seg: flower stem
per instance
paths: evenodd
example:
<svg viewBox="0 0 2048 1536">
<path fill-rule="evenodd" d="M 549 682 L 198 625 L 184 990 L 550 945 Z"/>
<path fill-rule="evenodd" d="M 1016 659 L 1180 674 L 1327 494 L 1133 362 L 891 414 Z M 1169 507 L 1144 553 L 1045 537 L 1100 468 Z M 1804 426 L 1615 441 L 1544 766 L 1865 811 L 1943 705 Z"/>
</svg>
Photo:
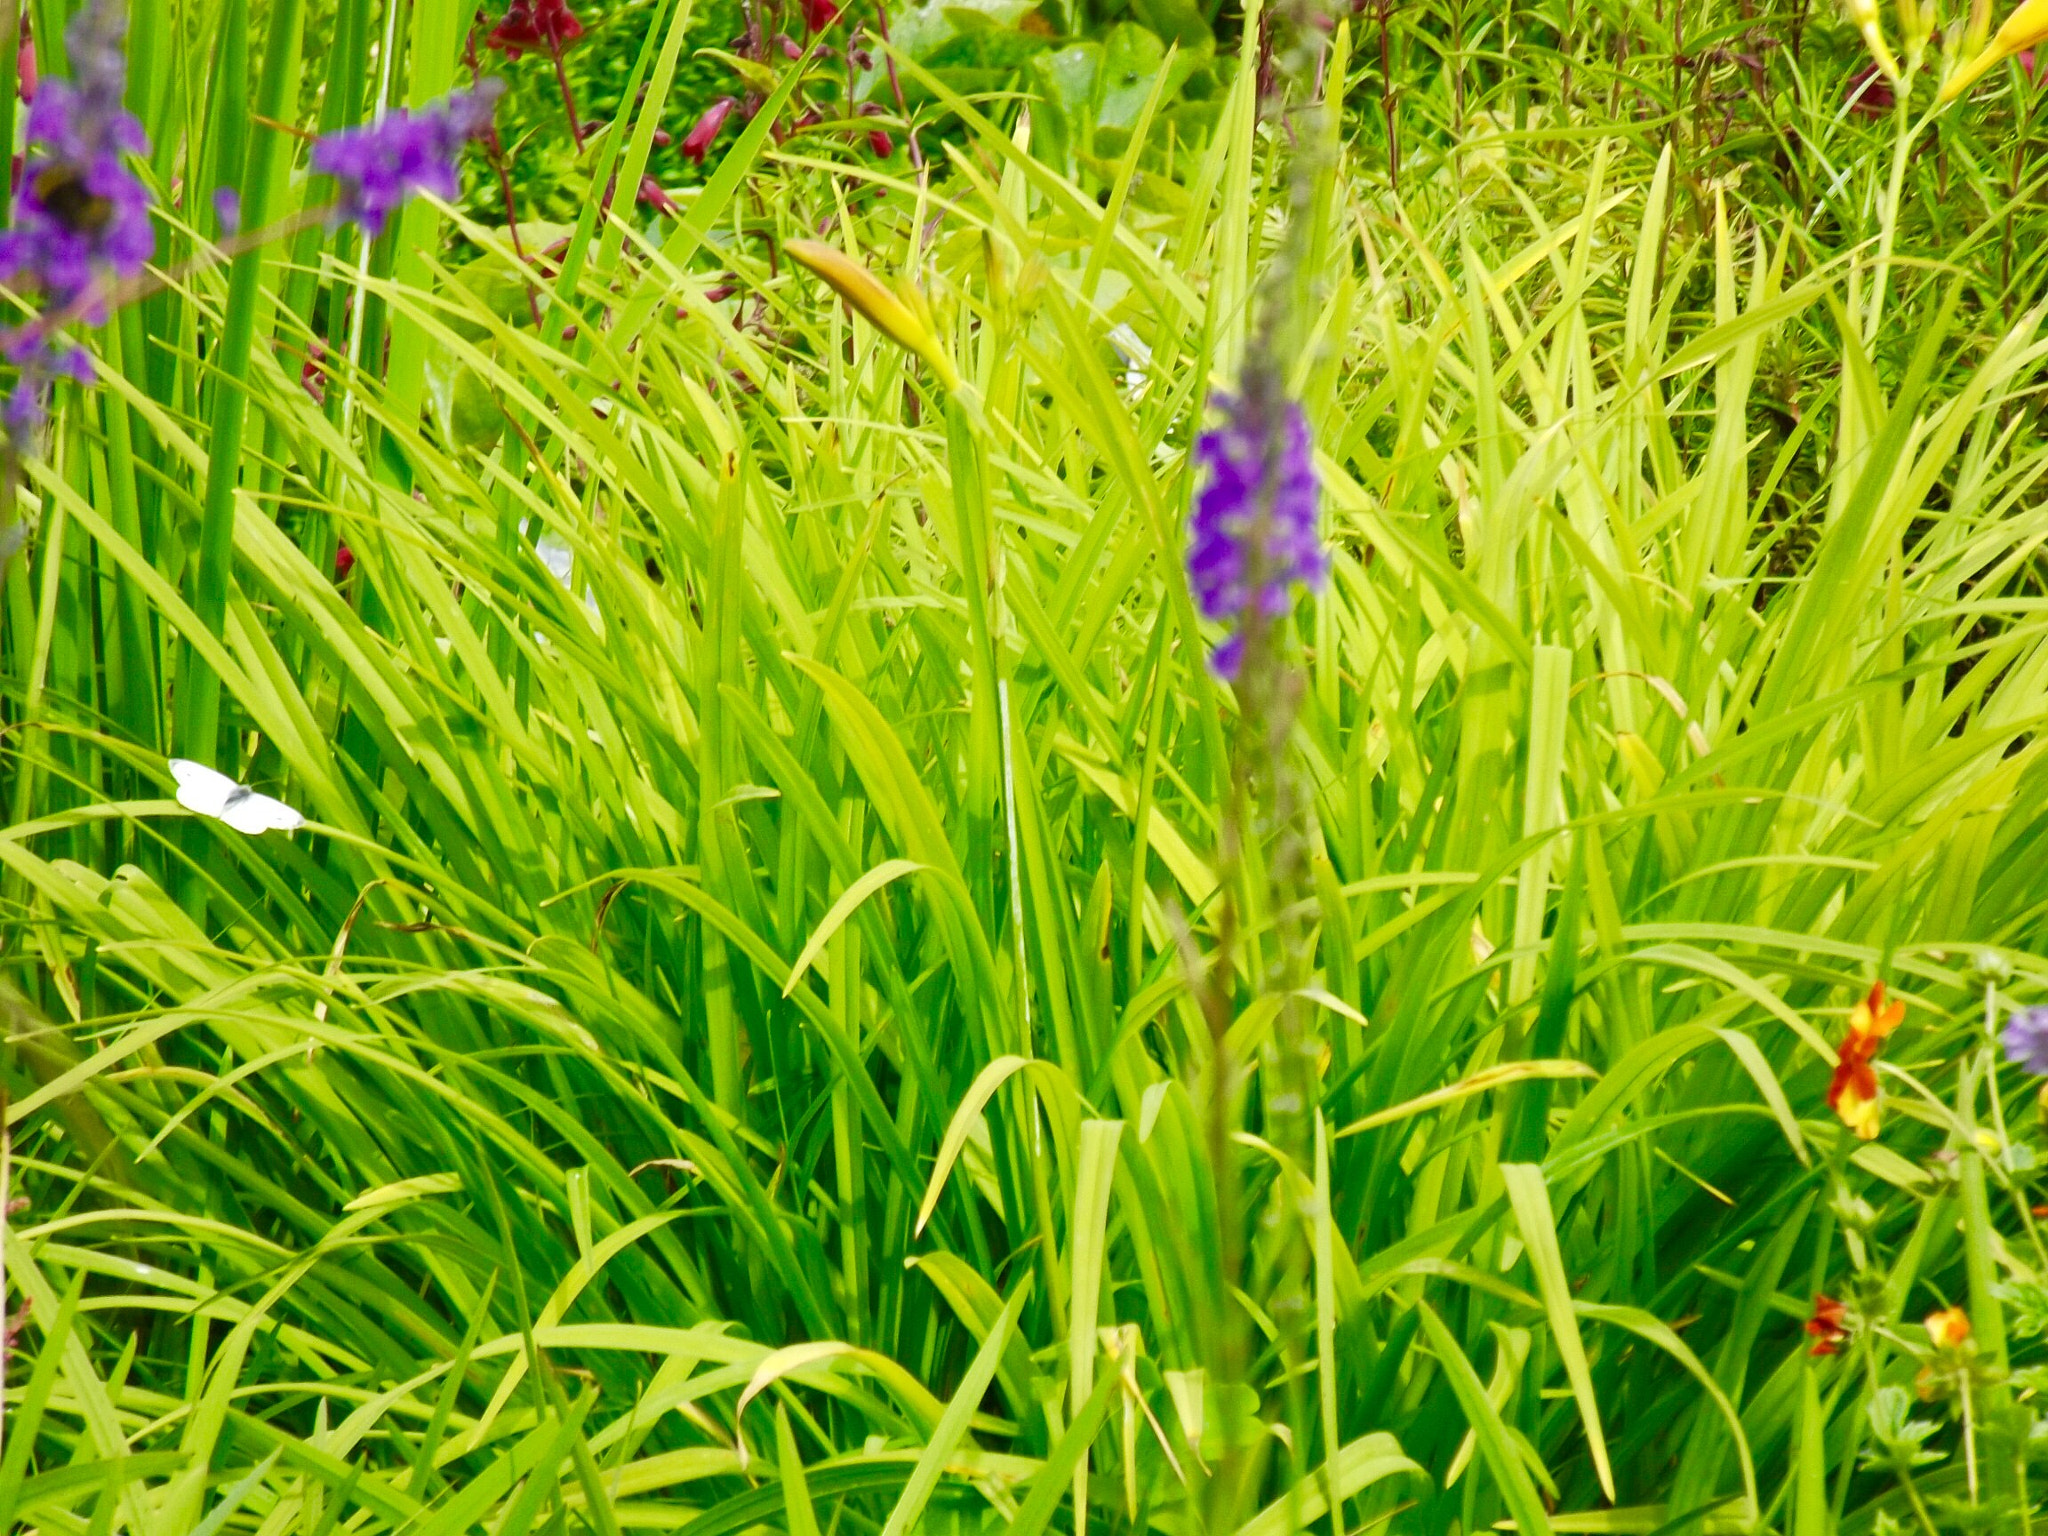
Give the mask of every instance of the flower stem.
<svg viewBox="0 0 2048 1536">
<path fill-rule="evenodd" d="M 192 603 L 197 618 L 215 636 L 224 626 L 231 580 L 236 489 L 239 482 L 247 404 L 246 381 L 261 297 L 263 253 L 259 244 L 235 251 L 221 340 L 209 362 L 217 375 Z M 181 654 L 176 740 L 183 755 L 211 765 L 217 754 L 220 680 L 192 647 Z M 300 44 L 305 0 L 278 0 L 271 14 L 257 111 L 279 120 L 288 115 Z M 251 223 L 260 224 L 269 214 L 275 186 L 283 179 L 288 153 L 286 136 L 265 130 L 252 139 L 241 179 L 242 203 Z"/>
<path fill-rule="evenodd" d="M 566 74 L 562 50 L 559 44 L 551 40 L 549 50 L 572 136 L 579 155 L 584 141 L 584 132 L 578 116 L 573 89 Z"/>
</svg>

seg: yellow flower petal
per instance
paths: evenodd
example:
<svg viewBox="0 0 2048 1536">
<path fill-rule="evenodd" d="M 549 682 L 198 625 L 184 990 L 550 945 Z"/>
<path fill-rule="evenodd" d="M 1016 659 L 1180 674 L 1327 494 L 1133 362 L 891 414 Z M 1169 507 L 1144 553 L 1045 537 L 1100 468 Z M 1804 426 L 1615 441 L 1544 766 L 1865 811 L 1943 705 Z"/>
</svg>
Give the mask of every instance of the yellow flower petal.
<svg viewBox="0 0 2048 1536">
<path fill-rule="evenodd" d="M 1985 73 L 2002 61 L 2048 38 L 2048 0 L 2026 0 L 2000 28 L 1987 47 L 1950 77 L 1941 88 L 1938 98 L 1943 102 L 1951 101 L 1968 89 Z"/>
<path fill-rule="evenodd" d="M 915 293 L 916 309 L 859 263 L 834 247 L 808 240 L 786 240 L 782 246 L 790 257 L 830 285 L 850 306 L 900 346 L 929 363 L 949 390 L 959 388 L 959 375 L 918 310 L 924 308 L 922 296 Z"/>
</svg>

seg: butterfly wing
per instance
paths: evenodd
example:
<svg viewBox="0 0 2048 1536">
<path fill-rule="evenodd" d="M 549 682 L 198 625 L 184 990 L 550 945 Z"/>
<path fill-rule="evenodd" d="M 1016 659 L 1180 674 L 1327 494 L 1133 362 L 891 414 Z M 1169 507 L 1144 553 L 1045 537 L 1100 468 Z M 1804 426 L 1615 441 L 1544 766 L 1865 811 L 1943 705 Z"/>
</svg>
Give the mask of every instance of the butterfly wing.
<svg viewBox="0 0 2048 1536">
<path fill-rule="evenodd" d="M 304 825 L 304 818 L 297 810 L 271 797 L 253 793 L 246 793 L 222 809 L 220 819 L 239 832 L 253 836 L 269 830 L 293 831 Z"/>
<path fill-rule="evenodd" d="M 242 834 L 254 836 L 269 830 L 294 831 L 305 824 L 300 812 L 271 797 L 256 794 L 217 771 L 191 760 L 173 759 L 168 763 L 178 784 L 177 799 L 187 810 L 220 820 Z"/>
<path fill-rule="evenodd" d="M 170 759 L 169 766 L 178 786 L 176 797 L 180 804 L 194 813 L 219 818 L 239 786 L 233 780 L 202 764 L 185 759 Z"/>
</svg>

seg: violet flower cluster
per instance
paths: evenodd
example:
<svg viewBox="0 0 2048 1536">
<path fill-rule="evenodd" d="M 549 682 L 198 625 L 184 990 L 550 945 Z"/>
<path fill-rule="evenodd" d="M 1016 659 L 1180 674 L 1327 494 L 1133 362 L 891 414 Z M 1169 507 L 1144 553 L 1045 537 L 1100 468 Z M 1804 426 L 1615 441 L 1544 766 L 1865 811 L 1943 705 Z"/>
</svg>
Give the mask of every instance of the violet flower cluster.
<svg viewBox="0 0 2048 1536">
<path fill-rule="evenodd" d="M 155 250 L 148 194 L 124 157 L 147 152 L 148 141 L 138 120 L 125 109 L 126 60 L 122 45 L 125 26 L 119 6 L 103 0 L 80 13 L 66 32 L 74 78 L 42 82 L 26 120 L 26 138 L 42 149 L 28 158 L 13 228 L 0 232 L 0 282 L 36 288 L 54 311 L 80 307 L 82 316 L 95 322 L 104 318 L 107 295 L 101 279 L 125 280 L 140 274 Z"/>
<path fill-rule="evenodd" d="M 14 368 L 14 384 L 0 405 L 0 449 L 14 462 L 30 453 L 42 429 L 49 391 L 59 378 L 91 383 L 92 366 L 85 352 L 59 339 L 60 328 L 74 320 L 101 324 L 119 285 L 141 276 L 155 252 L 150 196 L 126 159 L 149 149 L 141 124 L 124 107 L 127 73 L 124 8 L 119 0 L 92 0 L 66 31 L 73 78 L 38 83 L 24 129 L 31 147 L 11 228 L 0 230 L 0 283 L 40 298 L 44 312 L 25 326 L 0 331 L 0 357 Z M 374 124 L 333 133 L 316 144 L 311 164 L 339 184 L 333 223 L 359 222 L 373 239 L 407 197 L 422 190 L 450 199 L 457 194 L 456 160 L 465 142 L 486 132 L 503 82 L 489 80 L 417 112 L 395 111 Z M 222 186 L 213 196 L 223 234 L 236 232 L 242 214 L 236 189 Z"/>
<path fill-rule="evenodd" d="M 30 325 L 0 333 L 0 354 L 16 371 L 16 385 L 0 405 L 0 435 L 15 454 L 24 453 L 42 429 L 47 392 L 60 377 L 88 386 L 95 380 L 90 358 L 83 349 L 62 341 L 39 326 Z"/>
<path fill-rule="evenodd" d="M 396 109 L 374 123 L 335 132 L 320 140 L 312 153 L 312 169 L 332 176 L 339 186 L 332 223 L 358 222 L 372 239 L 381 234 L 392 213 L 413 193 L 424 191 L 447 200 L 457 196 L 456 161 L 464 143 L 487 132 L 504 82 L 486 78 L 472 90 L 455 92 L 437 104 L 415 111 Z"/>
<path fill-rule="evenodd" d="M 0 231 L 0 283 L 41 296 L 45 312 L 28 325 L 0 332 L 0 353 L 16 370 L 15 383 L 0 407 L 0 440 L 11 457 L 27 454 L 41 430 L 48 390 L 59 377 L 90 383 L 92 368 L 84 352 L 57 339 L 56 329 L 74 318 L 103 321 L 112 285 L 140 275 L 155 251 L 148 192 L 128 165 L 125 156 L 147 152 L 147 140 L 139 123 L 125 108 L 126 67 L 123 11 L 111 0 L 98 0 L 73 19 L 66 36 L 74 77 L 39 83 L 24 128 L 30 147 L 12 227 Z"/>
<path fill-rule="evenodd" d="M 1200 437 L 1194 453 L 1206 476 L 1191 514 L 1188 568 L 1192 590 L 1205 618 L 1230 622 L 1233 632 L 1216 648 L 1210 663 L 1220 677 L 1234 680 L 1242 663 L 1249 617 L 1269 622 L 1285 615 L 1296 583 L 1319 589 L 1327 573 L 1327 558 L 1317 532 L 1318 488 L 1307 421 L 1298 403 L 1278 400 L 1262 407 L 1257 395 L 1220 398 L 1224 422 Z"/>
<path fill-rule="evenodd" d="M 2002 1035 L 2008 1061 L 2036 1075 L 2048 1076 L 2048 1006 L 2036 1006 L 2015 1011 L 2009 1019 Z"/>
</svg>

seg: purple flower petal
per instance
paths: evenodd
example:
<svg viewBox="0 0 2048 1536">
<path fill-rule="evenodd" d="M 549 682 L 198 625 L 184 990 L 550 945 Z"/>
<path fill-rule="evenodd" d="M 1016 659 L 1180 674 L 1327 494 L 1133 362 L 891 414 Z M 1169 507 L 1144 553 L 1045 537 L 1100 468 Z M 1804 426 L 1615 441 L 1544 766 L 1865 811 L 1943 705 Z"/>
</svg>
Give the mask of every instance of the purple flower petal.
<svg viewBox="0 0 2048 1536">
<path fill-rule="evenodd" d="M 2015 1011 L 2010 1017 L 2003 1033 L 2003 1040 L 2008 1061 L 2035 1075 L 2048 1076 L 2048 1007 L 2038 1006 Z"/>
<path fill-rule="evenodd" d="M 1319 588 L 1327 574 L 1327 560 L 1317 529 L 1318 491 L 1308 424 L 1298 404 L 1285 403 L 1278 421 L 1265 418 L 1249 399 L 1225 396 L 1216 402 L 1225 419 L 1196 442 L 1195 459 L 1205 475 L 1191 514 L 1188 571 L 1192 592 L 1205 618 L 1232 621 L 1254 613 L 1268 620 L 1286 613 L 1295 584 Z M 1218 648 L 1211 662 L 1219 677 L 1232 678 L 1241 662 L 1244 637 L 1240 628 Z"/>
<path fill-rule="evenodd" d="M 155 252 L 148 194 L 123 157 L 148 149 L 142 127 L 123 106 L 126 76 L 122 8 L 108 0 L 99 0 L 75 17 L 67 33 L 73 78 L 43 83 L 28 114 L 24 132 L 33 152 L 24 168 L 12 229 L 0 235 L 0 282 L 37 291 L 58 311 L 80 306 L 89 320 L 103 319 L 106 304 L 97 280 L 123 281 L 138 276 Z"/>
<path fill-rule="evenodd" d="M 464 143 L 488 131 L 503 82 L 488 78 L 471 91 L 454 93 L 442 102 L 415 112 L 399 109 L 371 124 L 330 134 L 315 145 L 311 167 L 334 178 L 338 185 L 335 221 L 360 223 L 372 239 L 380 234 L 392 213 L 417 191 L 451 200 L 457 193 L 456 160 Z"/>
<path fill-rule="evenodd" d="M 57 380 L 67 378 L 82 385 L 91 385 L 95 378 L 90 358 L 83 350 L 64 342 L 39 324 L 0 332 L 0 355 L 17 370 L 14 385 L 0 408 L 0 449 L 17 458 L 27 456 L 34 448 L 44 422 L 48 392 Z"/>
</svg>

